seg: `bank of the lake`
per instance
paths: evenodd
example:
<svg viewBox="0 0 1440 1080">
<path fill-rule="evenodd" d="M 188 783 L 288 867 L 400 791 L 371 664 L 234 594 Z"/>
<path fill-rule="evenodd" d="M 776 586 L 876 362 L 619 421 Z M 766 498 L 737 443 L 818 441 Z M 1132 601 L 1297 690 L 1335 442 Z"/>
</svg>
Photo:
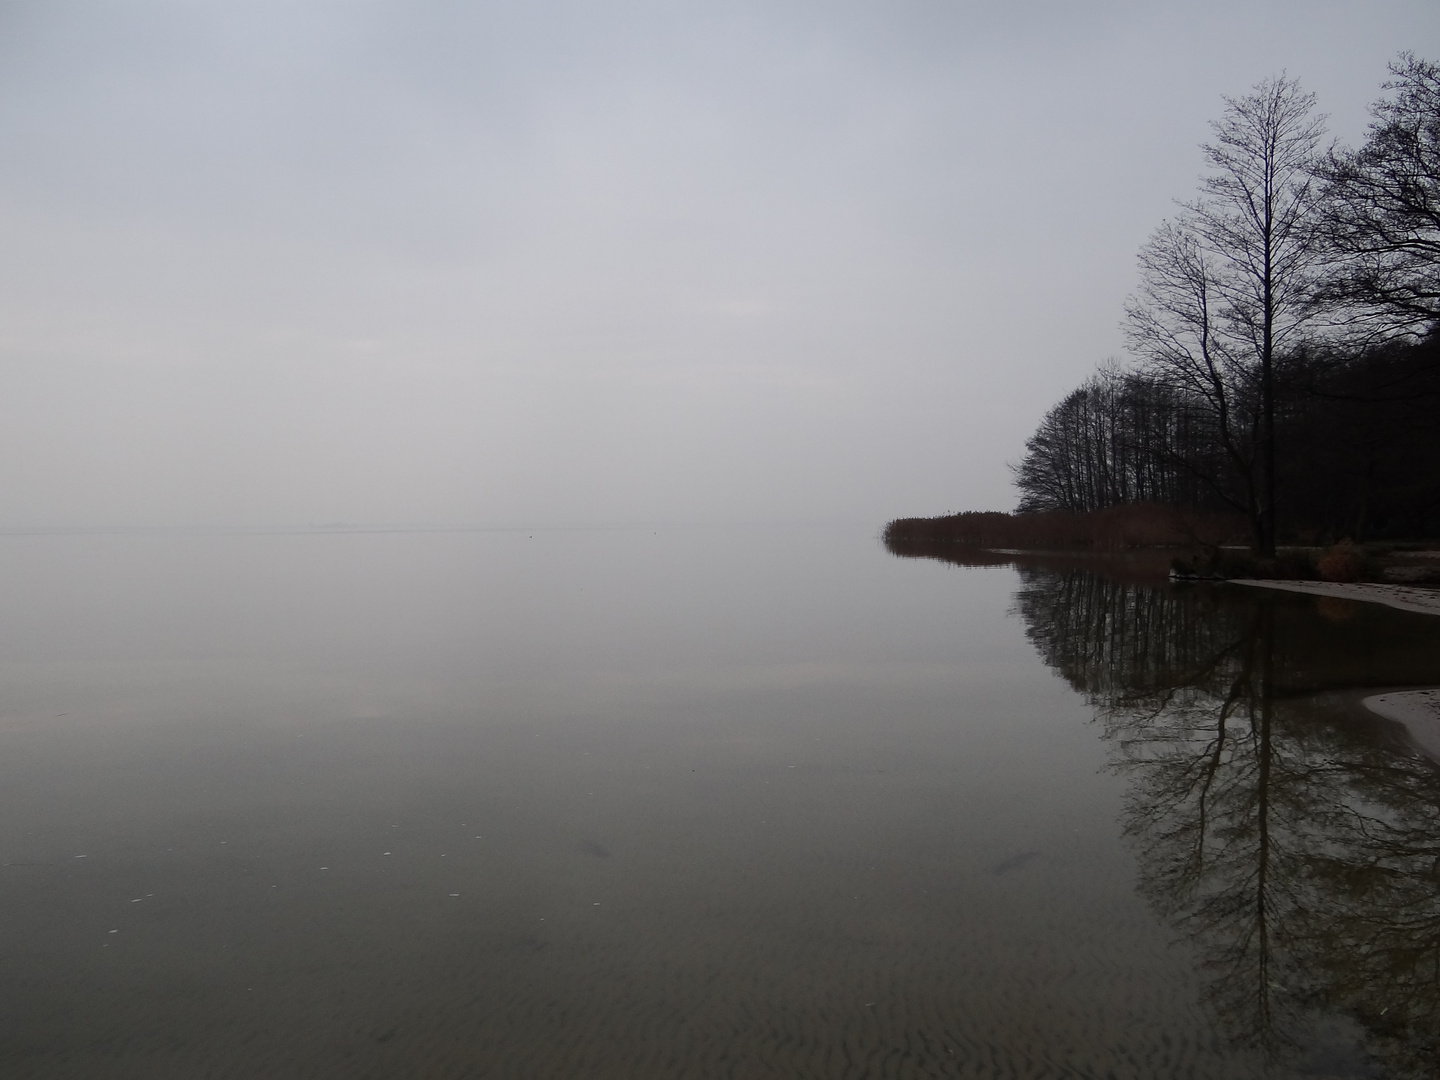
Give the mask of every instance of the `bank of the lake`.
<svg viewBox="0 0 1440 1080">
<path fill-rule="evenodd" d="M 1167 575 L 1184 580 L 1252 580 L 1440 586 L 1440 542 L 1426 539 L 1357 544 L 1348 538 L 1296 537 L 1270 557 L 1256 556 L 1246 544 L 1244 521 L 1238 517 L 1138 502 L 1087 512 L 1054 511 L 1028 512 L 971 511 L 925 518 L 897 518 L 886 524 L 883 542 L 896 554 L 925 555 L 936 549 L 970 549 L 1000 553 L 1024 552 L 1037 557 L 1128 559 L 1165 566 Z"/>
<path fill-rule="evenodd" d="M 1440 615 L 1440 588 L 1390 583 L 1356 582 L 1294 581 L 1247 579 L 1231 579 L 1230 584 L 1282 590 L 1337 599 L 1376 603 L 1402 610 L 1426 614 Z"/>
</svg>

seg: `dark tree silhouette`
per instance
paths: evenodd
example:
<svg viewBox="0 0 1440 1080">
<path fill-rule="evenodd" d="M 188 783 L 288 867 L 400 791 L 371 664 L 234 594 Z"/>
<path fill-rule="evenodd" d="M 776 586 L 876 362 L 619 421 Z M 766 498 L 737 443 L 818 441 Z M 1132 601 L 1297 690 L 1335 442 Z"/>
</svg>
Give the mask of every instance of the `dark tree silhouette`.
<svg viewBox="0 0 1440 1080">
<path fill-rule="evenodd" d="M 1158 380 L 1195 399 L 1211 412 L 1222 446 L 1244 478 L 1243 506 L 1252 523 L 1256 553 L 1273 556 L 1276 538 L 1277 471 L 1276 466 L 1277 360 L 1318 310 L 1310 302 L 1322 253 L 1318 241 L 1320 187 L 1310 170 L 1324 132 L 1322 120 L 1313 115 L 1314 97 L 1283 76 L 1260 83 L 1248 96 L 1226 99 L 1226 111 L 1213 125 L 1215 136 L 1204 148 L 1209 170 L 1202 180 L 1200 194 L 1176 221 L 1162 225 L 1141 253 L 1142 288 L 1126 309 L 1132 348 Z"/>
<path fill-rule="evenodd" d="M 1014 469 L 1022 513 L 1057 509 L 1080 512 L 1141 502 L 1208 508 L 1229 503 L 1215 496 L 1213 479 L 1225 464 L 1215 460 L 1214 439 L 1207 416 L 1163 383 L 1107 365 L 1049 411 L 1027 444 L 1025 457 Z"/>
<path fill-rule="evenodd" d="M 1279 365 L 1281 412 L 1277 418 L 1278 482 L 1286 496 L 1286 537 L 1312 543 L 1328 539 L 1433 536 L 1440 528 L 1440 343 L 1440 337 L 1419 344 L 1391 343 L 1348 354 L 1315 353 L 1286 356 Z M 1085 512 L 1153 503 L 1185 513 L 1248 512 L 1255 479 L 1253 442 L 1258 418 L 1252 406 L 1246 424 L 1231 423 L 1227 388 L 1202 398 L 1208 371 L 1200 363 L 1190 370 L 1199 388 L 1187 393 L 1175 388 L 1173 376 L 1163 382 L 1149 374 L 1106 367 L 1045 414 L 1014 471 L 1022 512 L 1056 511 Z M 1239 399 L 1253 406 L 1253 395 Z"/>
<path fill-rule="evenodd" d="M 1304 543 L 1440 534 L 1440 299 L 1440 66 L 1404 54 L 1394 63 L 1363 148 L 1314 154 L 1322 132 L 1309 95 L 1284 76 L 1261 84 L 1250 96 L 1230 100 L 1206 153 L 1210 168 L 1197 198 L 1154 232 L 1139 254 L 1140 286 L 1127 304 L 1125 325 L 1134 366 L 1108 364 L 1044 415 L 1014 471 L 1022 511 L 1091 512 L 1142 503 L 1184 512 L 1239 513 L 1248 521 L 1254 549 L 1272 555 L 1284 513 L 1284 537 Z"/>
<path fill-rule="evenodd" d="M 1324 235 L 1333 263 L 1316 296 L 1319 303 L 1339 314 L 1365 341 L 1400 335 L 1424 336 L 1440 321 L 1440 66 L 1403 53 L 1390 67 L 1392 78 L 1383 85 L 1391 95 L 1371 105 L 1372 121 L 1366 143 L 1358 150 L 1334 150 L 1316 168 L 1325 185 Z"/>
<path fill-rule="evenodd" d="M 1144 360 L 1146 377 L 1194 418 L 1191 428 L 1200 438 L 1176 450 L 1175 461 L 1199 479 L 1224 504 L 1244 514 L 1251 525 L 1255 548 L 1264 546 L 1264 513 L 1257 463 L 1262 419 L 1260 373 L 1247 351 L 1235 349 L 1217 327 L 1224 311 L 1212 257 L 1188 225 L 1165 222 L 1139 253 L 1142 276 L 1141 292 L 1127 303 L 1127 335 L 1132 351 Z"/>
</svg>

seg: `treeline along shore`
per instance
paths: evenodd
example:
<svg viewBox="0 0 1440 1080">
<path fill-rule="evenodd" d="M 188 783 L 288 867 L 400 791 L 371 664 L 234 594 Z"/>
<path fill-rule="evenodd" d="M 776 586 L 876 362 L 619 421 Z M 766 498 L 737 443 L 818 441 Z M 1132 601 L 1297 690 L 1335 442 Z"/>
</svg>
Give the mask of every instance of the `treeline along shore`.
<svg viewBox="0 0 1440 1080">
<path fill-rule="evenodd" d="M 1248 523 L 1237 515 L 1150 504 L 1130 504 L 1091 511 L 967 512 L 928 518 L 899 518 L 888 523 L 883 534 L 884 545 L 895 555 L 935 559 L 967 566 L 1018 564 L 1063 569 L 1096 568 L 1095 558 L 1102 558 L 1107 576 L 1151 582 L 1164 577 L 1276 579 L 1440 585 L 1440 545 L 1427 540 L 1354 542 L 1347 538 L 1328 546 L 1295 544 L 1280 547 L 1274 556 L 1259 556 L 1244 546 Z"/>
<path fill-rule="evenodd" d="M 1158 227 L 1139 253 L 1139 285 L 1123 309 L 1129 359 L 1109 362 L 1045 413 L 1014 469 L 1018 511 L 893 520 L 885 532 L 891 548 L 960 544 L 988 548 L 1187 548 L 1195 571 L 1243 577 L 1242 566 L 1221 567 L 1227 545 L 1247 545 L 1251 571 L 1276 576 L 1360 576 L 1383 552 L 1375 545 L 1440 537 L 1440 65 L 1404 53 L 1392 63 L 1363 145 L 1355 149 L 1330 143 L 1312 96 L 1287 76 L 1268 80 L 1227 104 L 1203 150 L 1206 167 L 1194 196 Z"/>
</svg>

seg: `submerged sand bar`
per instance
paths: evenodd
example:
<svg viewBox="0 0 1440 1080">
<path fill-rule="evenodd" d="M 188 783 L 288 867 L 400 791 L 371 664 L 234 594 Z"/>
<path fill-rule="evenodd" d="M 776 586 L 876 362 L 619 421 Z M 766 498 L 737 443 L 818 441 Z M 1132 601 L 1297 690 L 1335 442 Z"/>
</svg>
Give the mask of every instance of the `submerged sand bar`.
<svg viewBox="0 0 1440 1080">
<path fill-rule="evenodd" d="M 1403 725 L 1416 745 L 1433 760 L 1440 761 L 1440 689 L 1423 689 L 1382 694 L 1364 698 L 1362 703 L 1373 712 Z"/>
</svg>

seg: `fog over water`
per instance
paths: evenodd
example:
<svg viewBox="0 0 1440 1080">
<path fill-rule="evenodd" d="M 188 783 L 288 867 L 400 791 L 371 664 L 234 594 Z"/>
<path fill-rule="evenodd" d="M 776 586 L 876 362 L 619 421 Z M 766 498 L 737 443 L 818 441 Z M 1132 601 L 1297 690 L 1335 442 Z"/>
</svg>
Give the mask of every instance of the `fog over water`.
<svg viewBox="0 0 1440 1080">
<path fill-rule="evenodd" d="M 1389 60 L 1401 49 L 1440 55 L 1440 21 L 1432 2 L 1143 4 L 803 3 L 191 3 L 6 0 L 0 21 L 0 527 L 418 522 L 471 524 L 822 519 L 877 523 L 897 514 L 1012 505 L 1007 469 L 1041 412 L 1097 362 L 1120 351 L 1118 322 L 1140 242 L 1193 184 L 1208 123 L 1229 95 L 1285 68 L 1317 92 L 1339 138 L 1357 141 Z"/>
</svg>

